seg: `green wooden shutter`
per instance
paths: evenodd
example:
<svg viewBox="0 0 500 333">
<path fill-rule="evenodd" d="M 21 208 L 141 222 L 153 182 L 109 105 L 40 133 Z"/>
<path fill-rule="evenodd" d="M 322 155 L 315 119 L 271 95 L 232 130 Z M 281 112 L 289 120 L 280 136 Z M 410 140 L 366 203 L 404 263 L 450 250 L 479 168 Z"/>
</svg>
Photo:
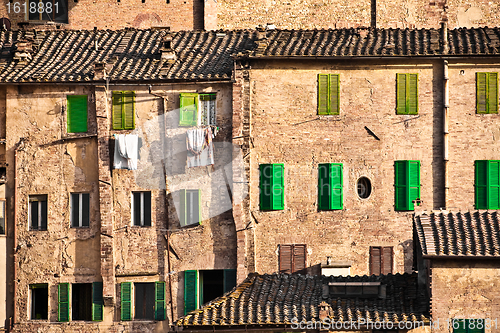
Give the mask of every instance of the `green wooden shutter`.
<svg viewBox="0 0 500 333">
<path fill-rule="evenodd" d="M 236 269 L 228 269 L 224 270 L 224 284 L 223 289 L 224 287 L 224 293 L 231 291 L 236 285 L 237 277 L 236 273 L 237 273 Z"/>
<path fill-rule="evenodd" d="M 112 109 L 113 117 L 112 122 L 114 131 L 115 130 L 119 130 L 123 129 L 123 124 L 122 103 L 123 99 L 122 96 L 122 92 L 113 92 L 112 95 Z"/>
<path fill-rule="evenodd" d="M 273 168 L 272 191 L 272 210 L 283 210 L 284 208 L 284 164 L 273 164 Z"/>
<path fill-rule="evenodd" d="M 69 320 L 69 283 L 60 283 L 58 286 L 58 321 L 61 322 L 68 322 Z"/>
<path fill-rule="evenodd" d="M 488 209 L 488 161 L 484 160 L 475 161 L 475 209 Z"/>
<path fill-rule="evenodd" d="M 484 114 L 488 113 L 488 77 L 488 73 L 478 72 L 476 74 L 476 112 L 479 114 Z"/>
<path fill-rule="evenodd" d="M 494 72 L 490 72 L 492 73 L 488 73 L 488 107 L 488 113 L 491 114 L 497 114 L 498 112 L 498 73 Z"/>
<path fill-rule="evenodd" d="M 327 164 L 319 164 L 318 190 L 319 194 L 318 203 L 320 210 L 326 210 L 343 209 L 343 166 L 339 163 L 331 163 Z"/>
<path fill-rule="evenodd" d="M 194 93 L 184 93 L 180 95 L 180 109 L 179 126 L 197 126 L 198 106 L 198 94 Z"/>
<path fill-rule="evenodd" d="M 414 115 L 418 114 L 418 74 L 407 74 L 407 80 L 408 84 L 407 93 L 408 94 L 407 99 L 407 106 L 408 114 L 413 115 Z"/>
<path fill-rule="evenodd" d="M 408 114 L 408 111 L 406 107 L 407 91 L 407 78 L 406 74 L 397 74 L 397 114 Z"/>
<path fill-rule="evenodd" d="M 468 321 L 464 319 L 453 319 L 452 322 L 453 333 L 467 333 L 467 327 Z"/>
<path fill-rule="evenodd" d="M 165 282 L 155 282 L 155 320 L 165 320 L 166 316 L 165 294 Z"/>
<path fill-rule="evenodd" d="M 414 210 L 414 206 L 413 201 L 420 198 L 420 161 L 395 161 L 395 210 L 402 211 Z"/>
<path fill-rule="evenodd" d="M 420 198 L 420 161 L 408 161 L 408 187 L 409 203 L 408 201 L 409 210 L 414 210 L 414 205 L 413 201 Z"/>
<path fill-rule="evenodd" d="M 326 74 L 318 74 L 318 114 L 321 115 L 325 115 L 329 114 L 329 76 Z"/>
<path fill-rule="evenodd" d="M 488 209 L 492 209 L 496 210 L 500 209 L 500 161 L 489 161 L 488 166 Z"/>
<path fill-rule="evenodd" d="M 331 208 L 330 204 L 331 200 L 330 198 L 331 196 L 330 179 L 329 174 L 330 176 L 330 171 L 329 164 L 319 164 L 318 169 L 318 208 L 321 210 L 330 210 Z"/>
<path fill-rule="evenodd" d="M 260 167 L 260 210 L 272 210 L 272 197 L 271 193 L 272 189 L 272 185 L 273 165 L 271 164 L 262 164 L 258 167 Z"/>
<path fill-rule="evenodd" d="M 331 205 L 332 209 L 336 209 L 340 210 L 343 209 L 343 165 L 339 163 L 332 163 L 330 166 L 330 177 L 332 192 L 331 201 Z"/>
<path fill-rule="evenodd" d="M 339 75 L 337 74 L 330 74 L 329 77 L 329 87 L 330 101 L 329 114 L 336 115 L 340 114 L 339 113 L 340 108 L 339 93 Z"/>
<path fill-rule="evenodd" d="M 122 107 L 123 127 L 125 129 L 135 129 L 135 93 L 132 91 L 125 91 L 127 92 L 123 92 L 123 103 Z"/>
<path fill-rule="evenodd" d="M 121 295 L 120 293 L 121 301 L 121 320 L 124 321 L 128 321 L 132 320 L 132 282 L 122 282 L 121 285 Z"/>
<path fill-rule="evenodd" d="M 199 274 L 197 270 L 186 270 L 184 274 L 184 315 L 198 308 L 198 280 Z"/>
<path fill-rule="evenodd" d="M 68 133 L 82 133 L 88 131 L 88 114 L 87 95 L 72 95 L 67 97 L 67 117 Z"/>
<path fill-rule="evenodd" d="M 101 282 L 93 282 L 92 285 L 92 320 L 95 321 L 102 321 L 103 319 L 103 283 Z"/>
</svg>

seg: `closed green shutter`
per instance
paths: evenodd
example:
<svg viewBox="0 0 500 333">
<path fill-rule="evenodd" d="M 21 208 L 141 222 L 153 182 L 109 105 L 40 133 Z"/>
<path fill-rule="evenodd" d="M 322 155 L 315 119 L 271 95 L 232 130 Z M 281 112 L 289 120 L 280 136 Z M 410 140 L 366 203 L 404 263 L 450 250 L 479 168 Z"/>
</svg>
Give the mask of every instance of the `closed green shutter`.
<svg viewBox="0 0 500 333">
<path fill-rule="evenodd" d="M 92 285 L 92 320 L 95 321 L 102 321 L 103 319 L 103 283 L 101 282 L 93 282 Z"/>
<path fill-rule="evenodd" d="M 260 167 L 260 210 L 272 210 L 272 184 L 273 164 L 262 164 L 258 167 Z"/>
<path fill-rule="evenodd" d="M 165 294 L 165 282 L 155 282 L 155 320 L 165 320 L 166 315 Z"/>
<path fill-rule="evenodd" d="M 58 321 L 61 322 L 68 322 L 69 320 L 69 283 L 60 283 L 58 286 Z"/>
<path fill-rule="evenodd" d="M 121 320 L 124 321 L 128 321 L 132 320 L 132 282 L 122 282 L 121 285 L 121 295 L 120 293 L 121 301 Z"/>
<path fill-rule="evenodd" d="M 184 93 L 180 95 L 180 107 L 179 126 L 196 126 L 198 118 L 198 94 L 194 93 Z"/>
<path fill-rule="evenodd" d="M 272 191 L 272 210 L 283 210 L 284 208 L 284 164 L 273 164 L 273 168 Z"/>
<path fill-rule="evenodd" d="M 497 114 L 498 112 L 498 73 L 494 72 L 490 72 L 492 73 L 488 73 L 488 113 L 491 114 Z"/>
<path fill-rule="evenodd" d="M 500 209 L 500 161 L 496 160 L 479 160 L 475 162 L 475 209 L 493 209 L 495 210 Z"/>
<path fill-rule="evenodd" d="M 338 115 L 340 110 L 339 89 L 339 74 L 318 74 L 318 115 Z"/>
<path fill-rule="evenodd" d="M 135 93 L 132 91 L 123 92 L 123 128 L 126 129 L 135 129 Z"/>
<path fill-rule="evenodd" d="M 492 209 L 496 210 L 500 209 L 500 161 L 489 161 L 488 180 L 488 209 Z"/>
<path fill-rule="evenodd" d="M 414 115 L 418 114 L 418 74 L 413 74 L 407 73 L 403 74 L 397 73 L 397 114 L 401 115 L 406 114 Z"/>
<path fill-rule="evenodd" d="M 112 122 L 114 131 L 115 130 L 119 130 L 123 129 L 123 124 L 122 103 L 122 93 L 120 92 L 113 92 L 112 95 L 112 109 L 113 117 Z"/>
<path fill-rule="evenodd" d="M 414 210 L 414 206 L 413 201 L 420 198 L 420 161 L 395 161 L 395 210 L 400 211 L 409 211 Z"/>
<path fill-rule="evenodd" d="M 327 74 L 318 74 L 318 114 L 321 115 L 325 115 L 329 114 L 329 89 L 328 85 L 329 83 L 329 79 Z"/>
<path fill-rule="evenodd" d="M 329 114 L 336 115 L 340 114 L 339 113 L 340 108 L 339 93 L 339 75 L 337 74 L 330 74 L 329 77 L 329 85 L 330 101 Z"/>
<path fill-rule="evenodd" d="M 184 274 L 184 315 L 198 308 L 198 278 L 199 274 L 197 270 L 186 270 Z"/>
<path fill-rule="evenodd" d="M 260 170 L 260 210 L 284 210 L 284 164 L 262 164 L 259 166 Z"/>
<path fill-rule="evenodd" d="M 67 97 L 67 117 L 68 133 L 82 133 L 88 131 L 88 114 L 87 95 L 72 95 Z"/>
<path fill-rule="evenodd" d="M 326 210 L 343 209 L 343 166 L 339 163 L 330 163 L 328 164 L 319 164 L 318 173 L 319 171 L 318 184 L 318 205 L 320 210 Z"/>
<path fill-rule="evenodd" d="M 236 269 L 227 269 L 225 270 L 224 271 L 224 282 L 223 280 L 224 286 L 223 285 L 224 290 L 224 294 L 225 293 L 232 290 L 236 285 L 237 276 L 236 273 L 237 273 Z"/>
<path fill-rule="evenodd" d="M 476 72 L 476 112 L 479 114 L 498 114 L 498 72 Z"/>
</svg>

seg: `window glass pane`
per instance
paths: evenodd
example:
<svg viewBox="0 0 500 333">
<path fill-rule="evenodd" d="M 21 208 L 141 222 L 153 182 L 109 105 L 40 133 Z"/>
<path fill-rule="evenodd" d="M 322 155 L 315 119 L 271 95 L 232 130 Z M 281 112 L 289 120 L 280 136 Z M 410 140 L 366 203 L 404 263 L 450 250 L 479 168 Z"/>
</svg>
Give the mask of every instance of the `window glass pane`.
<svg viewBox="0 0 500 333">
<path fill-rule="evenodd" d="M 143 207 L 144 211 L 144 225 L 147 226 L 151 226 L 151 192 L 144 192 L 144 203 Z"/>
<path fill-rule="evenodd" d="M 42 319 L 48 319 L 48 284 L 36 284 L 34 285 L 30 285 L 31 299 L 31 320 Z"/>
<path fill-rule="evenodd" d="M 71 226 L 74 227 L 78 227 L 80 226 L 79 215 L 80 210 L 79 203 L 80 202 L 78 193 L 72 193 L 71 196 Z"/>
<path fill-rule="evenodd" d="M 31 219 L 31 225 L 33 230 L 37 230 L 39 225 L 39 215 L 38 210 L 39 212 L 38 206 L 38 202 L 36 201 L 30 203 L 31 209 L 30 213 Z"/>
<path fill-rule="evenodd" d="M 82 196 L 82 226 L 89 226 L 89 215 L 90 211 L 89 206 L 89 194 L 87 193 L 83 193 Z"/>
</svg>

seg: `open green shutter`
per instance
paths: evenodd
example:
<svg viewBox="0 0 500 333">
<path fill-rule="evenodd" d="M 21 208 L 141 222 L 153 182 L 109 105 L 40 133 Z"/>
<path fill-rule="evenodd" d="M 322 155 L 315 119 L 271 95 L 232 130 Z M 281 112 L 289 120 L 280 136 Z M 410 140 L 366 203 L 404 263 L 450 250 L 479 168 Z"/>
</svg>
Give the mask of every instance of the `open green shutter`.
<svg viewBox="0 0 500 333">
<path fill-rule="evenodd" d="M 497 114 L 498 112 L 498 73 L 494 72 L 490 72 L 492 73 L 488 73 L 488 97 L 487 95 L 488 101 L 488 113 L 491 114 Z"/>
<path fill-rule="evenodd" d="M 321 115 L 325 115 L 329 114 L 329 75 L 327 74 L 318 74 L 318 114 Z"/>
<path fill-rule="evenodd" d="M 180 95 L 180 109 L 179 126 L 196 126 L 197 124 L 198 107 L 197 104 L 198 98 L 198 94 L 194 93 L 184 93 Z"/>
<path fill-rule="evenodd" d="M 58 286 L 58 321 L 61 322 L 68 322 L 69 320 L 69 283 L 60 283 Z"/>
<path fill-rule="evenodd" d="M 331 163 L 330 166 L 330 184 L 332 190 L 331 195 L 331 209 L 339 210 L 343 209 L 343 168 L 342 164 L 338 163 Z"/>
<path fill-rule="evenodd" d="M 223 285 L 224 283 L 223 289 L 224 287 L 224 293 L 225 293 L 232 290 L 236 285 L 237 276 L 236 273 L 236 269 L 228 269 L 224 270 L 224 278 Z"/>
<path fill-rule="evenodd" d="M 273 168 L 272 164 L 262 164 L 259 166 L 260 172 L 260 210 L 272 210 L 272 198 L 271 194 L 272 188 L 272 182 Z"/>
<path fill-rule="evenodd" d="M 410 209 L 407 205 L 408 200 L 407 185 L 406 181 L 407 179 L 407 174 L 406 161 L 395 161 L 394 168 L 395 166 L 395 210 L 400 211 L 404 211 Z"/>
<path fill-rule="evenodd" d="M 184 315 L 198 308 L 198 270 L 186 270 L 184 273 Z"/>
<path fill-rule="evenodd" d="M 67 117 L 68 133 L 82 133 L 88 131 L 88 114 L 87 95 L 72 95 L 67 97 Z"/>
<path fill-rule="evenodd" d="M 408 114 L 413 115 L 419 114 L 418 113 L 418 74 L 407 74 L 408 87 L 407 92 L 408 96 L 407 97 L 408 104 L 407 105 Z"/>
<path fill-rule="evenodd" d="M 476 74 L 476 101 L 477 113 L 479 114 L 483 114 L 488 113 L 487 100 L 487 89 L 488 73 L 485 73 L 479 72 L 477 73 Z"/>
<path fill-rule="evenodd" d="M 331 208 L 330 204 L 331 200 L 331 196 L 330 173 L 330 169 L 329 164 L 319 164 L 318 169 L 318 208 L 321 210 L 330 210 Z"/>
<path fill-rule="evenodd" d="M 123 128 L 126 129 L 135 129 L 135 93 L 132 91 L 125 91 L 127 92 L 123 92 L 123 104 L 122 108 L 123 120 Z"/>
<path fill-rule="evenodd" d="M 284 164 L 273 164 L 273 168 L 272 191 L 272 210 L 284 210 Z"/>
<path fill-rule="evenodd" d="M 484 160 L 476 160 L 475 163 L 475 209 L 488 209 L 488 161 Z"/>
<path fill-rule="evenodd" d="M 103 283 L 101 282 L 93 282 L 92 285 L 92 320 L 95 321 L 102 321 L 103 319 Z"/>
<path fill-rule="evenodd" d="M 407 105 L 407 75 L 405 74 L 397 74 L 397 114 L 408 114 Z"/>
<path fill-rule="evenodd" d="M 500 209 L 500 161 L 489 161 L 488 164 L 488 209 L 492 209 L 496 210 Z"/>
<path fill-rule="evenodd" d="M 165 292 L 165 282 L 155 282 L 155 320 L 165 320 L 166 316 Z"/>
<path fill-rule="evenodd" d="M 132 320 L 132 282 L 122 282 L 121 285 L 121 295 L 120 293 L 121 301 L 121 320 L 124 321 L 128 321 Z"/>
<path fill-rule="evenodd" d="M 115 130 L 119 130 L 123 129 L 123 125 L 122 104 L 123 97 L 122 96 L 122 92 L 113 92 L 112 97 L 112 114 L 113 112 L 112 118 L 113 116 L 112 122 L 114 131 Z"/>
<path fill-rule="evenodd" d="M 408 185 L 409 199 L 408 204 L 409 210 L 414 210 L 414 205 L 413 201 L 420 198 L 420 161 L 406 161 L 408 162 L 407 166 L 408 170 Z"/>
<path fill-rule="evenodd" d="M 339 97 L 339 74 L 330 74 L 329 77 L 329 85 L 330 103 L 329 114 L 338 115 L 339 113 L 340 104 Z"/>
</svg>

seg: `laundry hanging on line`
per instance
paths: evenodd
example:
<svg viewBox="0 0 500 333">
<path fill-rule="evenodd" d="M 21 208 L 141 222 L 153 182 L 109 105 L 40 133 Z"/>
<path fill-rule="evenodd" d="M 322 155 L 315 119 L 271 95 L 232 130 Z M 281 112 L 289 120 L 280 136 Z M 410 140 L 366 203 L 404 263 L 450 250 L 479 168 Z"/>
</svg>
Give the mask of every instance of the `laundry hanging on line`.
<svg viewBox="0 0 500 333">
<path fill-rule="evenodd" d="M 137 170 L 138 150 L 138 136 L 134 134 L 119 134 L 115 136 L 114 164 L 113 162 L 114 169 L 122 169 Z"/>
<path fill-rule="evenodd" d="M 191 129 L 187 131 L 186 143 L 188 152 L 187 155 L 187 166 L 191 167 L 214 165 L 213 150 L 212 135 L 212 131 L 210 127 L 206 128 L 201 128 Z"/>
</svg>

